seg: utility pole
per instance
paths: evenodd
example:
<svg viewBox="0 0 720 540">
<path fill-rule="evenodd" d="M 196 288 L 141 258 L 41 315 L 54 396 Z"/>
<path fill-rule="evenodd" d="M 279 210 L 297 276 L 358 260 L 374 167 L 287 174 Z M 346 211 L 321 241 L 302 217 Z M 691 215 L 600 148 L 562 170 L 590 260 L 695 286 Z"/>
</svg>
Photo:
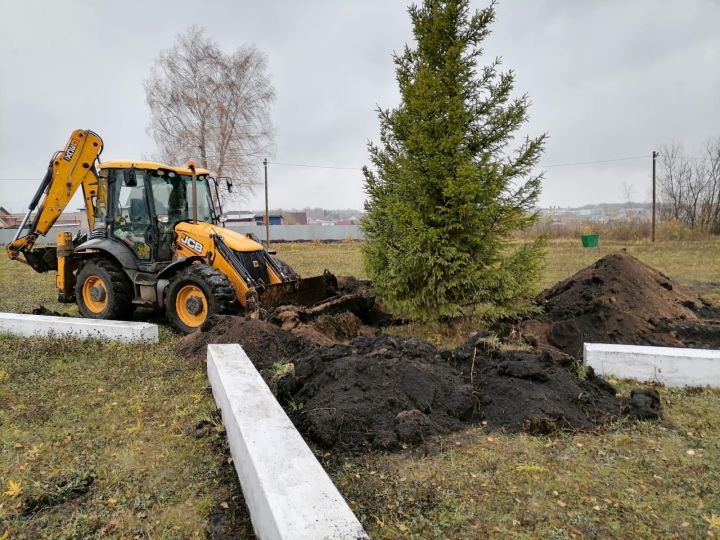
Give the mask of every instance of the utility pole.
<svg viewBox="0 0 720 540">
<path fill-rule="evenodd" d="M 265 215 L 266 241 L 266 249 L 270 248 L 269 222 L 268 197 L 268 183 L 267 168 L 268 162 L 266 157 L 263 161 L 264 169 L 264 173 L 265 201 Z"/>
<path fill-rule="evenodd" d="M 654 244 L 656 237 L 656 159 L 659 154 L 657 151 L 653 151 L 652 156 L 653 161 L 652 162 L 652 241 Z"/>
</svg>

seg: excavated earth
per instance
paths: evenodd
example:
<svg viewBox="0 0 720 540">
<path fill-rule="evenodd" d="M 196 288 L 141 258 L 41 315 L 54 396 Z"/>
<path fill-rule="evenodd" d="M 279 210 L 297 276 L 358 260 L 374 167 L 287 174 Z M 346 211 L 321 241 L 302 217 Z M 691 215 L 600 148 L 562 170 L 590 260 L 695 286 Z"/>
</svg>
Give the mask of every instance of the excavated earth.
<svg viewBox="0 0 720 540">
<path fill-rule="evenodd" d="M 544 311 L 542 315 L 522 321 L 516 329 L 529 344 L 543 348 L 552 348 L 581 359 L 583 342 L 610 343 L 663 346 L 680 346 L 698 348 L 720 348 L 720 311 L 703 300 L 686 288 L 628 254 L 624 250 L 610 254 L 540 294 L 537 301 Z"/>
<path fill-rule="evenodd" d="M 344 291 L 327 305 L 310 308 L 283 306 L 274 311 L 267 322 L 230 316 L 213 317 L 202 332 L 183 338 L 177 353 L 190 358 L 204 358 L 207 343 L 240 343 L 301 432 L 317 445 L 338 452 L 358 452 L 376 449 L 397 449 L 420 443 L 432 437 L 482 423 L 487 429 L 544 434 L 559 430 L 589 430 L 625 415 L 646 420 L 660 417 L 661 409 L 659 395 L 652 389 L 634 390 L 628 398 L 619 398 L 611 385 L 590 373 L 584 378 L 579 377 L 570 358 L 554 346 L 524 351 L 509 351 L 495 345 L 488 335 L 476 335 L 455 350 L 444 350 L 419 340 L 380 334 L 377 328 L 388 320 L 374 305 L 370 293 L 356 288 Z"/>
</svg>

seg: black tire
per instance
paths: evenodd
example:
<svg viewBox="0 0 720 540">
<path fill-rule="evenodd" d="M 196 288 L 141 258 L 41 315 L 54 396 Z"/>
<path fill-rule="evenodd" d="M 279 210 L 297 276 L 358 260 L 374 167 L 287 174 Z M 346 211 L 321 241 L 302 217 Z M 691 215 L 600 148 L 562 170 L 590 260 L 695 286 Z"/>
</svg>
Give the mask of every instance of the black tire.
<svg viewBox="0 0 720 540">
<path fill-rule="evenodd" d="M 76 302 L 83 317 L 97 319 L 131 319 L 135 307 L 133 303 L 134 295 L 132 284 L 120 265 L 110 260 L 98 258 L 85 261 L 79 268 L 76 278 L 75 292 Z M 96 283 L 102 298 L 94 305 L 87 302 L 83 292 L 86 284 Z M 105 304 L 102 310 L 100 304 Z"/>
<path fill-rule="evenodd" d="M 218 270 L 205 264 L 194 264 L 182 270 L 173 277 L 168 287 L 165 303 L 166 316 L 173 325 L 182 332 L 188 334 L 199 331 L 208 318 L 216 314 L 230 314 L 236 311 L 237 302 L 235 290 L 228 278 Z M 201 292 L 204 297 L 204 302 L 197 314 L 189 313 L 194 317 L 202 319 L 193 324 L 188 322 L 187 307 L 182 314 L 178 312 L 178 295 L 183 291 L 193 287 Z M 184 309 L 181 304 L 180 309 Z M 185 322 L 182 317 L 186 317 Z"/>
<path fill-rule="evenodd" d="M 287 278 L 292 281 L 300 279 L 299 274 L 289 265 L 284 261 L 278 257 L 274 257 L 274 260 Z"/>
</svg>

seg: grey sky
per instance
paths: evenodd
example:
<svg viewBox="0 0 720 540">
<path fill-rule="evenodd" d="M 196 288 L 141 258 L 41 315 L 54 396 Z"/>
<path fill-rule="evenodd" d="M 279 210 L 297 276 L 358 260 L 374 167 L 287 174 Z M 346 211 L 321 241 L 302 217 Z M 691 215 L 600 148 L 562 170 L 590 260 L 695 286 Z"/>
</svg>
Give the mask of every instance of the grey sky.
<svg viewBox="0 0 720 540">
<path fill-rule="evenodd" d="M 105 140 L 104 160 L 151 157 L 155 146 L 145 131 L 148 116 L 142 83 L 159 51 L 172 45 L 175 35 L 194 23 L 202 26 L 226 51 L 250 42 L 268 55 L 271 76 L 278 95 L 273 112 L 276 135 L 275 162 L 357 167 L 367 163 L 366 141 L 377 137 L 376 105 L 392 107 L 398 100 L 391 54 L 412 39 L 404 0 L 247 2 L 230 0 L 125 2 L 78 0 L 70 2 L 0 0 L 0 204 L 18 212 L 27 205 L 53 151 L 61 148 L 73 128 L 95 129 Z M 527 133 L 549 132 L 550 137 L 543 163 L 547 165 L 648 155 L 646 159 L 547 169 L 541 205 L 575 205 L 603 201 L 625 201 L 624 184 L 633 186 L 633 199 L 647 199 L 650 185 L 650 151 L 674 139 L 684 143 L 689 154 L 696 153 L 704 139 L 720 135 L 720 0 L 631 1 L 506 0 L 498 5 L 498 20 L 486 47 L 488 60 L 498 54 L 517 73 L 517 92 L 528 92 L 533 102 Z M 361 208 L 364 197 L 361 172 L 271 165 L 271 207 Z M 261 208 L 262 189 L 239 207 Z M 10 183 L 7 178 L 34 179 Z"/>
</svg>

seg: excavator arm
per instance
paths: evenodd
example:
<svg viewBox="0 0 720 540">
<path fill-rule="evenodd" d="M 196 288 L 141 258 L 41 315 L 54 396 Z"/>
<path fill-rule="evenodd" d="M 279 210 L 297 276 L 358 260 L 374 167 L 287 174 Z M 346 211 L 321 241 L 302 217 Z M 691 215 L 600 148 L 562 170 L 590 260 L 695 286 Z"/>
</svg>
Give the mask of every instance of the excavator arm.
<svg viewBox="0 0 720 540">
<path fill-rule="evenodd" d="M 99 135 L 89 130 L 74 130 L 64 150 L 56 153 L 50 161 L 46 174 L 33 198 L 12 242 L 6 248 L 9 257 L 29 265 L 39 272 L 58 269 L 57 255 L 66 255 L 67 250 L 72 248 L 72 242 L 68 240 L 69 233 L 59 233 L 58 251 L 37 250 L 33 253 L 33 247 L 38 237 L 46 235 L 68 204 L 78 189 L 82 186 L 90 230 L 94 227 L 95 216 L 93 200 L 98 194 L 98 179 L 94 164 L 103 149 L 103 142 Z M 37 210 L 28 228 L 27 224 L 35 210 Z"/>
</svg>

